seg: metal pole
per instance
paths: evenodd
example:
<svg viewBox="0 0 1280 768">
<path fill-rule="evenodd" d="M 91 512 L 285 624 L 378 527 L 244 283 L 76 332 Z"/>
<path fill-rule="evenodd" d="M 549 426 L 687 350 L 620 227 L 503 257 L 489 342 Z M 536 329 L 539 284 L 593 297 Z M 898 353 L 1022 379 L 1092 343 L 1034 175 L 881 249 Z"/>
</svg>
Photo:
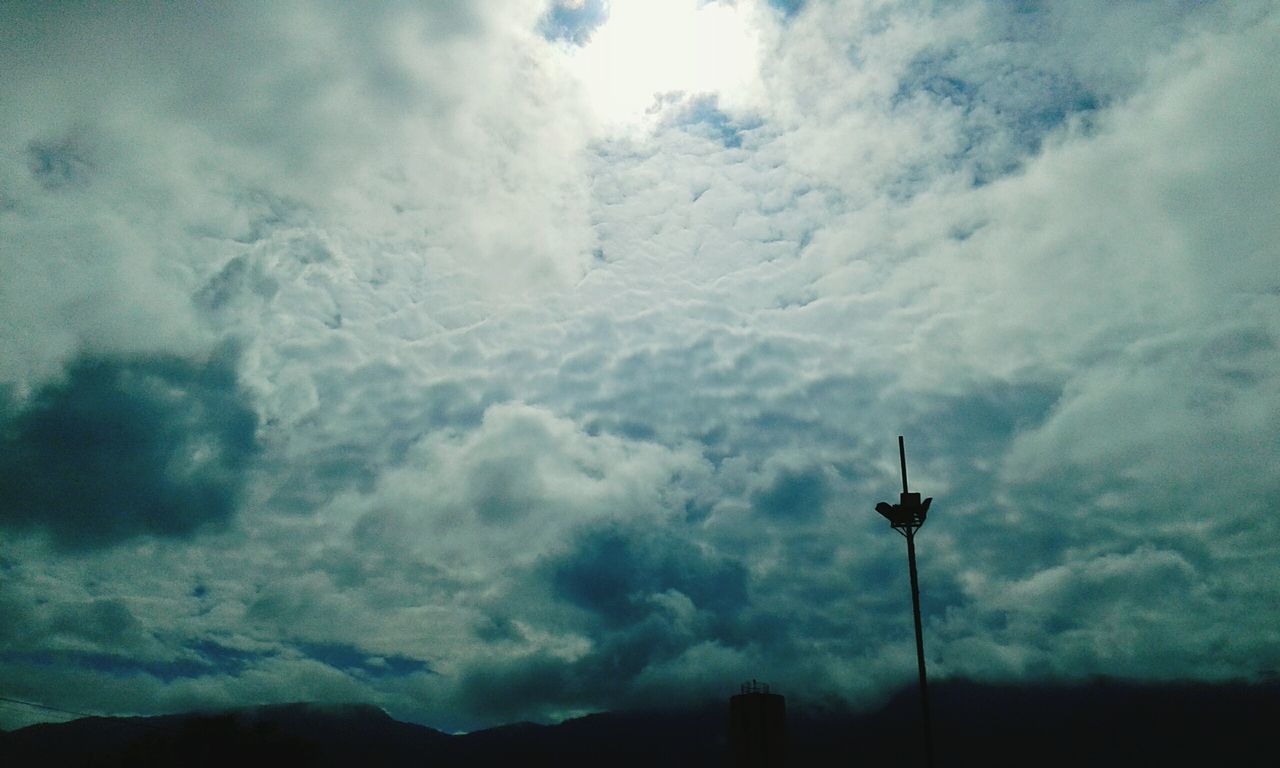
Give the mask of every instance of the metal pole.
<svg viewBox="0 0 1280 768">
<path fill-rule="evenodd" d="M 914 535 L 921 521 L 915 521 L 917 525 L 906 525 L 901 529 L 907 540 L 908 556 L 918 668 L 923 732 L 927 767 L 932 768 L 934 763 L 930 709 L 928 697 L 926 666 L 924 652 L 919 590 L 914 541 Z M 908 485 L 905 452 L 904 438 L 901 434 L 898 438 L 902 484 L 903 504 L 907 504 Z"/>
<path fill-rule="evenodd" d="M 919 591 L 914 544 L 914 530 L 908 529 L 906 534 L 913 607 L 916 646 L 918 665 L 922 720 L 926 758 L 926 765 L 931 768 L 934 764 L 931 722 L 923 641 Z"/>
</svg>

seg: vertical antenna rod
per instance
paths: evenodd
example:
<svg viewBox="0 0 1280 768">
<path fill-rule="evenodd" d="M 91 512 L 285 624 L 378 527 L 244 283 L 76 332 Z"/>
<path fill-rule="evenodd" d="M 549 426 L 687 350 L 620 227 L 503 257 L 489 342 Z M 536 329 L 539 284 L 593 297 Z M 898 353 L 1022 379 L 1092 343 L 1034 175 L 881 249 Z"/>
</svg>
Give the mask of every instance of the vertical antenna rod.
<svg viewBox="0 0 1280 768">
<path fill-rule="evenodd" d="M 900 435 L 898 439 L 900 458 L 902 485 L 902 491 L 904 494 L 908 493 L 908 488 L 905 453 L 904 437 Z"/>
</svg>

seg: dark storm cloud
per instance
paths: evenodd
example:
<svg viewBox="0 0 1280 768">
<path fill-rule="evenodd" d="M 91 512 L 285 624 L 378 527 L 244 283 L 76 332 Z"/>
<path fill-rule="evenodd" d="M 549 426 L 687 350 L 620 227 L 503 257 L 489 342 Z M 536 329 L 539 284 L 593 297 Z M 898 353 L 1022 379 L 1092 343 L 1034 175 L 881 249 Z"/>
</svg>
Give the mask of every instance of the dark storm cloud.
<svg viewBox="0 0 1280 768">
<path fill-rule="evenodd" d="M 1015 382 L 998 380 L 973 384 L 965 394 L 930 398 L 913 425 L 942 452 L 956 453 L 967 443 L 1002 445 L 1019 431 L 1033 429 L 1042 423 L 1062 394 L 1062 386 L 1044 382 Z"/>
<path fill-rule="evenodd" d="M 741 615 L 748 607 L 748 576 L 743 563 L 699 545 L 677 527 L 632 525 L 612 522 L 591 525 L 579 531 L 569 549 L 543 561 L 535 578 L 545 578 L 555 599 L 587 611 L 582 631 L 591 639 L 589 650 L 572 658 L 540 651 L 471 665 L 460 679 L 456 698 L 464 710 L 483 719 L 503 719 L 517 713 L 553 706 L 583 708 L 633 706 L 645 700 L 645 679 L 704 645 L 726 648 L 725 643 L 746 642 Z M 514 638 L 510 619 L 493 619 L 481 629 L 486 636 L 501 644 Z M 509 627 L 505 632 L 492 631 L 499 626 Z M 515 610 L 528 612 L 528 605 Z"/>
<path fill-rule="evenodd" d="M 128 678 L 145 675 L 167 682 L 178 680 L 239 673 L 249 666 L 276 657 L 279 651 L 250 652 L 232 648 L 210 639 L 199 639 L 174 653 L 164 652 L 157 656 L 153 637 L 145 631 L 140 621 L 118 600 L 97 600 L 88 605 L 63 606 L 45 621 L 28 623 L 42 633 L 62 639 L 74 638 L 78 645 L 88 644 L 90 649 L 50 650 L 29 644 L 13 644 L 9 649 L 0 651 L 0 663 L 27 668 L 37 675 L 41 669 L 74 669 L 100 673 L 118 678 Z"/>
<path fill-rule="evenodd" d="M 49 632 L 75 637 L 103 647 L 123 646 L 134 644 L 143 631 L 141 623 L 122 601 L 110 599 L 98 599 L 85 606 L 62 607 L 49 618 Z"/>
<path fill-rule="evenodd" d="M 470 668 L 460 680 L 456 699 L 464 711 L 476 713 L 486 720 L 498 722 L 521 716 L 535 708 L 548 706 L 574 706 L 591 697 L 589 692 L 582 690 L 582 684 L 592 682 L 577 679 L 574 674 L 573 663 L 546 653 L 538 653 L 514 659 L 503 659 Z"/>
<path fill-rule="evenodd" d="M 1035 430 L 1049 417 L 1062 395 L 1062 385 L 1046 382 L 989 381 L 974 384 L 963 394 L 924 398 L 924 403 L 894 402 L 895 409 L 904 414 L 902 430 L 911 435 L 909 445 L 913 465 L 922 468 L 944 461 L 955 467 L 954 484 L 950 489 L 952 505 L 976 504 L 991 497 L 994 485 L 999 479 L 981 467 L 990 467 L 993 458 L 1000 457 L 1017 434 Z"/>
<path fill-rule="evenodd" d="M 754 492 L 751 499 L 754 506 L 769 517 L 783 519 L 800 520 L 821 515 L 824 506 L 830 496 L 827 477 L 821 467 L 807 467 L 797 469 L 785 468 L 778 471 L 764 487 Z"/>
<path fill-rule="evenodd" d="M 611 523 L 586 529 L 577 536 L 570 550 L 552 559 L 547 565 L 554 591 L 560 598 L 589 611 L 607 626 L 627 625 L 641 620 L 650 610 L 648 600 L 654 595 L 674 590 L 688 597 L 696 607 L 728 616 L 746 602 L 746 572 L 741 563 L 706 551 L 668 530 L 652 530 Z"/>
<path fill-rule="evenodd" d="M 225 524 L 233 514 L 255 446 L 257 418 L 239 384 L 231 358 L 223 354 L 202 362 L 170 356 L 138 357 L 82 356 L 70 363 L 62 379 L 46 384 L 5 420 L 0 448 L 0 522 L 12 527 L 44 529 L 59 547 L 88 550 L 139 535 L 185 537 L 208 525 Z"/>
<path fill-rule="evenodd" d="M 83 651 L 13 651 L 0 653 L 0 663 L 27 668 L 38 674 L 40 669 L 74 669 L 93 672 L 120 678 L 129 678 L 143 673 L 166 682 L 208 674 L 211 670 L 208 666 L 198 661 L 188 659 L 162 662 L 147 661 L 125 654 L 104 653 Z"/>
</svg>

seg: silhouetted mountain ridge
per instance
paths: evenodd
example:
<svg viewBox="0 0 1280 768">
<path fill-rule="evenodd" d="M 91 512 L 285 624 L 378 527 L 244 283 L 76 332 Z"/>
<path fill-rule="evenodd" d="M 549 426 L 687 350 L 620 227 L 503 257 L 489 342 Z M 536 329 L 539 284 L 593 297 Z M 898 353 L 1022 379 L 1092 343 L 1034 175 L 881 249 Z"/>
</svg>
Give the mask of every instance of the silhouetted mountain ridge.
<svg viewBox="0 0 1280 768">
<path fill-rule="evenodd" d="M 250 759 L 296 765 L 447 766 L 546 765 L 566 766 L 723 766 L 727 745 L 727 700 L 682 710 L 598 713 L 552 725 L 517 723 L 457 736 L 395 720 L 376 707 L 362 704 L 291 704 L 143 718 L 88 718 L 60 724 L 43 724 L 0 734 L 0 761 L 7 765 L 225 765 Z M 1111 679 L 1071 685 L 997 685 L 945 680 L 931 687 L 939 765 L 1127 766 L 1141 764 L 1172 766 L 1280 764 L 1272 732 L 1280 718 L 1280 684 L 1131 683 Z M 837 703 L 823 708 L 791 705 L 788 720 L 792 766 L 917 765 L 919 713 L 915 691 L 907 688 L 873 711 L 855 714 Z"/>
</svg>

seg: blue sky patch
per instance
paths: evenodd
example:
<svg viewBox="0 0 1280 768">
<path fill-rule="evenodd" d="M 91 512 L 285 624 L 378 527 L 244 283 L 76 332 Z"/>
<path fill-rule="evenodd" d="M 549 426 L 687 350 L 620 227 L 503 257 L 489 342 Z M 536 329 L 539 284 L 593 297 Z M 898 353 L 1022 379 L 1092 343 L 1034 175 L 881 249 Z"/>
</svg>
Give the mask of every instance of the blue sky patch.
<svg viewBox="0 0 1280 768">
<path fill-rule="evenodd" d="M 315 643 L 297 642 L 293 646 L 308 657 L 332 667 L 360 677 L 394 677 L 423 672 L 429 673 L 433 671 L 429 663 L 411 657 L 393 654 L 383 655 L 368 653 L 353 645 L 337 643 Z"/>
<path fill-rule="evenodd" d="M 686 131 L 718 142 L 726 148 L 733 149 L 742 147 L 744 138 L 748 132 L 761 126 L 761 121 L 756 118 L 741 118 L 732 116 L 719 108 L 718 97 L 714 94 L 702 94 L 687 98 L 682 94 L 669 94 L 664 100 L 678 105 L 666 122 L 679 126 Z"/>
<path fill-rule="evenodd" d="M 806 4 L 807 0 L 768 0 L 769 5 L 782 13 L 784 17 L 789 19 L 797 14 L 803 9 Z"/>
<path fill-rule="evenodd" d="M 566 41 L 579 46 L 584 45 L 589 41 L 592 33 L 607 21 L 609 14 L 608 0 L 555 0 L 540 22 L 539 30 L 546 39 L 553 41 Z"/>
<path fill-rule="evenodd" d="M 952 159 L 959 165 L 970 165 L 978 186 L 1017 170 L 1027 158 L 1038 153 L 1045 137 L 1076 117 L 1084 119 L 1102 107 L 1100 99 L 1067 73 L 1022 66 L 1003 66 L 994 69 L 982 63 L 976 64 L 961 51 L 942 54 L 932 53 L 918 57 L 908 66 L 893 97 L 893 104 L 899 107 L 920 98 L 958 109 L 965 116 L 964 141 Z"/>
</svg>

